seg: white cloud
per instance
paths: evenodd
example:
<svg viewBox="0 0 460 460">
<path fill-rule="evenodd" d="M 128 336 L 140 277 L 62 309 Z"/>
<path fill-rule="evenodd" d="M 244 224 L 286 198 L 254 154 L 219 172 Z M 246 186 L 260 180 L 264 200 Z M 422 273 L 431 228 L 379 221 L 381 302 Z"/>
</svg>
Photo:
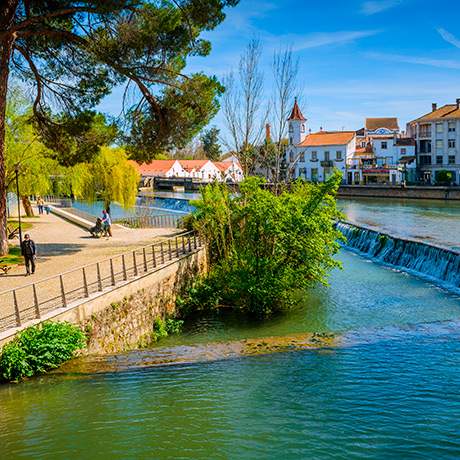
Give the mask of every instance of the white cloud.
<svg viewBox="0 0 460 460">
<path fill-rule="evenodd" d="M 363 31 L 341 31 L 326 33 L 316 33 L 302 37 L 298 36 L 288 36 L 283 39 L 278 37 L 277 43 L 290 40 L 293 45 L 292 47 L 293 51 L 297 51 L 329 45 L 349 43 L 357 40 L 375 35 L 381 32 L 378 30 L 367 30 Z"/>
<path fill-rule="evenodd" d="M 460 39 L 458 38 L 454 35 L 443 28 L 438 28 L 437 30 L 438 32 L 445 41 L 449 43 L 458 48 L 460 48 Z"/>
<path fill-rule="evenodd" d="M 370 0 L 363 3 L 361 8 L 361 12 L 366 15 L 373 15 L 387 10 L 397 6 L 402 3 L 402 0 Z"/>
<path fill-rule="evenodd" d="M 366 56 L 373 59 L 383 60 L 392 62 L 396 62 L 412 64 L 430 66 L 439 68 L 454 69 L 460 69 L 460 60 L 444 59 L 435 59 L 431 58 L 401 55 L 378 53 L 367 53 Z"/>
</svg>

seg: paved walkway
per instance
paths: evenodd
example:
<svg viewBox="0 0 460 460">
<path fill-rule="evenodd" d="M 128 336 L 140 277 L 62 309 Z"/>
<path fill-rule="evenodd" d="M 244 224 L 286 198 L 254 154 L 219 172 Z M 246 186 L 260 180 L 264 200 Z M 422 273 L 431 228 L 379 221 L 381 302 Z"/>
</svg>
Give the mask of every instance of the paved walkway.
<svg viewBox="0 0 460 460">
<path fill-rule="evenodd" d="M 175 234 L 175 229 L 128 229 L 114 224 L 112 238 L 92 238 L 87 231 L 54 215 L 50 214 L 30 219 L 25 218 L 24 221 L 33 223 L 33 228 L 28 232 L 37 245 L 37 264 L 36 273 L 31 276 L 25 276 L 25 269 L 24 265 L 15 267 L 6 275 L 0 275 L 0 292 L 35 283 L 40 285 L 39 296 L 53 297 L 55 291 L 59 294 L 59 286 L 55 281 L 51 283 L 45 282 L 39 283 L 44 279 L 72 269 L 106 259 L 112 256 L 150 244 L 161 237 Z M 18 291 L 18 300 L 20 304 L 33 304 L 32 291 L 28 288 Z M 0 294 L 0 317 L 13 314 L 10 298 L 7 302 Z M 77 281 L 67 275 L 66 284 L 71 287 Z"/>
</svg>

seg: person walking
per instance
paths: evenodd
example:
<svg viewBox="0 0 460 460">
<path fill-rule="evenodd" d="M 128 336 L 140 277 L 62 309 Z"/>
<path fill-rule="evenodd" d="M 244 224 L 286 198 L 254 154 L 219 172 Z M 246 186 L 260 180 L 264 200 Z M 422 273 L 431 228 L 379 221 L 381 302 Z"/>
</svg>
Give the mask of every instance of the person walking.
<svg viewBox="0 0 460 460">
<path fill-rule="evenodd" d="M 103 210 L 102 213 L 102 225 L 104 230 L 106 234 L 106 236 L 112 237 L 112 231 L 111 226 L 112 224 L 111 219 L 109 213 L 105 210 Z"/>
<path fill-rule="evenodd" d="M 21 253 L 24 258 L 25 262 L 26 270 L 26 276 L 30 275 L 35 273 L 36 263 L 35 265 L 36 253 L 36 249 L 34 241 L 30 239 L 30 235 L 25 233 L 24 238 L 21 244 Z"/>
<path fill-rule="evenodd" d="M 44 211 L 44 200 L 40 197 L 37 198 L 37 203 L 39 215 L 43 215 Z"/>
</svg>

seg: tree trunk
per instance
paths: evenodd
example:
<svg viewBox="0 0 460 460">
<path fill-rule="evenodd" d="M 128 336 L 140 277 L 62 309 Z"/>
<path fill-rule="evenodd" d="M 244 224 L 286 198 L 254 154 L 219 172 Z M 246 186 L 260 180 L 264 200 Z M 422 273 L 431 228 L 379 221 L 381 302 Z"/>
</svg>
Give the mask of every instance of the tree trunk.
<svg viewBox="0 0 460 460">
<path fill-rule="evenodd" d="M 24 194 L 21 198 L 22 204 L 27 217 L 32 217 L 34 216 L 34 212 L 30 201 L 29 196 L 25 195 Z"/>
<path fill-rule="evenodd" d="M 13 33 L 4 35 L 0 43 L 0 255 L 4 255 L 8 253 L 8 244 L 6 227 L 7 211 L 7 195 L 6 180 L 5 157 L 5 124 L 9 70 L 9 66 L 14 38 Z M 6 0 L 2 5 L 0 13 L 0 31 L 7 31 L 11 28 L 18 3 L 18 0 Z"/>
</svg>

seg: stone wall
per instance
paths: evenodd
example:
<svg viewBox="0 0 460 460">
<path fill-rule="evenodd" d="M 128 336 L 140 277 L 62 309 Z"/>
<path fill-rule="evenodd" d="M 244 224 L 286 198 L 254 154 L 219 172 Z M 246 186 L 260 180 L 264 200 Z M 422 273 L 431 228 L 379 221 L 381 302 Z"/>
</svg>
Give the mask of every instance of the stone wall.
<svg viewBox="0 0 460 460">
<path fill-rule="evenodd" d="M 343 185 L 339 188 L 338 197 L 357 197 L 393 198 L 410 199 L 428 199 L 451 200 L 460 200 L 460 187 L 435 187 L 409 186 L 404 188 L 396 186 L 351 186 Z"/>
<path fill-rule="evenodd" d="M 87 353 L 92 354 L 114 353 L 134 349 L 148 342 L 152 334 L 154 320 L 159 317 L 164 318 L 175 314 L 175 300 L 177 295 L 195 277 L 206 272 L 208 268 L 206 250 L 203 247 L 170 262 L 154 271 L 128 281 L 103 292 L 96 293 L 90 297 L 43 316 L 40 320 L 31 321 L 27 326 L 48 320 L 53 321 L 67 321 L 82 326 L 87 332 L 89 339 Z M 0 348 L 9 341 L 13 339 L 17 331 L 12 330 L 8 335 L 0 338 Z"/>
</svg>

